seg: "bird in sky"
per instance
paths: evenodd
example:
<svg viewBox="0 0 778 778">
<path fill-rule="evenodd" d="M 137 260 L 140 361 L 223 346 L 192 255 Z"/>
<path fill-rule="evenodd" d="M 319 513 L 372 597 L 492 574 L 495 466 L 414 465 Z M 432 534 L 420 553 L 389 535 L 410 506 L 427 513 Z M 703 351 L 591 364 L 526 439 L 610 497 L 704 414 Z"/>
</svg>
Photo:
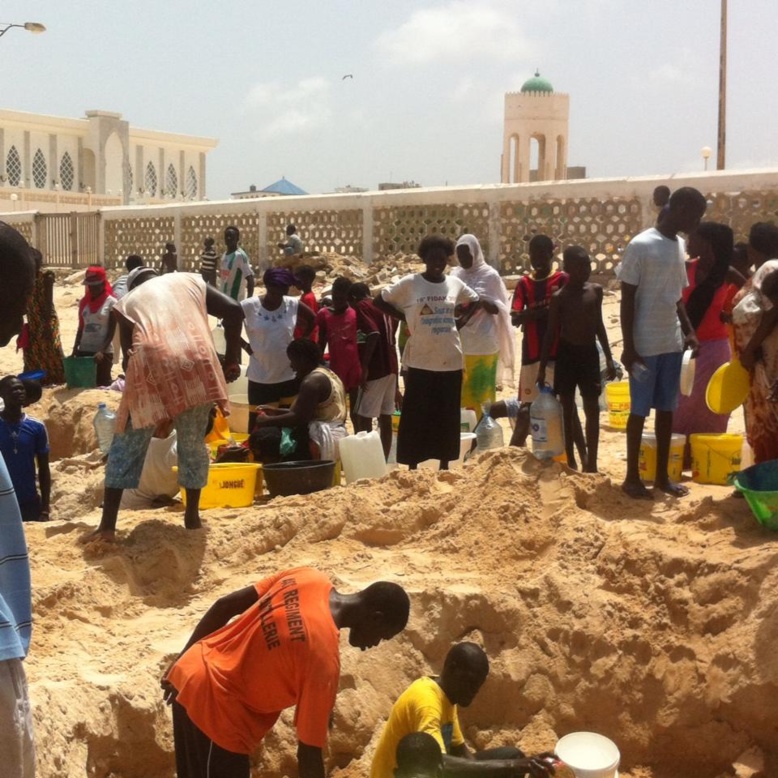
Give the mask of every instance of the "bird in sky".
<svg viewBox="0 0 778 778">
<path fill-rule="evenodd" d="M 349 79 L 347 78 L 353 79 L 353 75 L 351 74 L 347 74 L 342 77 L 342 80 Z"/>
</svg>

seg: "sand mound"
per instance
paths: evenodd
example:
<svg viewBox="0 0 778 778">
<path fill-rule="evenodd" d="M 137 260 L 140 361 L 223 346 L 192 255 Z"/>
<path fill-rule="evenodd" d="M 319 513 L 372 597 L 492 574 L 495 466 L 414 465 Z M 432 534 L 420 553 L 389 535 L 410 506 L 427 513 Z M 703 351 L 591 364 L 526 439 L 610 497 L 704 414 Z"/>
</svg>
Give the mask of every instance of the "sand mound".
<svg viewBox="0 0 778 778">
<path fill-rule="evenodd" d="M 472 707 L 462 713 L 467 735 L 479 747 L 516 743 L 528 751 L 551 748 L 558 735 L 587 727 L 611 736 L 622 748 L 622 776 L 719 776 L 748 747 L 759 746 L 778 771 L 778 739 L 769 713 L 778 687 L 778 661 L 772 648 L 778 633 L 776 551 L 740 502 L 727 498 L 641 505 L 628 501 L 606 477 L 573 474 L 554 464 L 544 465 L 523 452 L 505 449 L 485 454 L 457 473 L 405 472 L 307 497 L 280 498 L 249 510 L 206 511 L 204 531 L 184 531 L 180 509 L 122 513 L 118 547 L 78 545 L 77 538 L 98 521 L 100 471 L 94 455 L 71 457 L 56 466 L 81 488 L 63 492 L 72 521 L 27 527 L 33 566 L 36 625 L 28 667 L 35 710 L 41 777 L 90 775 L 129 778 L 173 776 L 170 720 L 159 693 L 158 678 L 214 598 L 289 565 L 312 564 L 328 572 L 347 591 L 382 577 L 403 583 L 413 596 L 412 622 L 402 637 L 361 655 L 344 644 L 342 677 L 328 759 L 345 776 L 365 775 L 382 722 L 397 694 L 418 675 L 438 669 L 451 642 L 466 638 L 484 643 L 492 663 L 491 676 Z M 257 775 L 294 774 L 294 735 L 289 712 L 257 756 Z"/>
</svg>

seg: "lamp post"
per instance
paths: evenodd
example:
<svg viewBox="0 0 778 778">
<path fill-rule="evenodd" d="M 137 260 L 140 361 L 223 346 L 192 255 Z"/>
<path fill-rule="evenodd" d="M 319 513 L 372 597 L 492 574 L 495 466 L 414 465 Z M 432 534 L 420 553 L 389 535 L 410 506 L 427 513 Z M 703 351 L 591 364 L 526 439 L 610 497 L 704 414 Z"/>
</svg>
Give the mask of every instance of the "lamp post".
<svg viewBox="0 0 778 778">
<path fill-rule="evenodd" d="M 708 146 L 704 146 L 701 150 L 701 154 L 703 158 L 704 162 L 704 171 L 707 171 L 708 167 L 708 161 L 712 154 L 712 149 Z"/>
<path fill-rule="evenodd" d="M 720 41 L 719 80 L 718 119 L 717 158 L 717 170 L 725 170 L 726 146 L 726 96 L 727 88 L 726 84 L 727 78 L 727 0 L 721 0 Z"/>
<path fill-rule="evenodd" d="M 0 22 L 0 38 L 11 28 L 22 28 L 34 34 L 39 34 L 46 31 L 46 27 L 42 23 L 34 22 L 26 22 L 21 24 Z"/>
</svg>

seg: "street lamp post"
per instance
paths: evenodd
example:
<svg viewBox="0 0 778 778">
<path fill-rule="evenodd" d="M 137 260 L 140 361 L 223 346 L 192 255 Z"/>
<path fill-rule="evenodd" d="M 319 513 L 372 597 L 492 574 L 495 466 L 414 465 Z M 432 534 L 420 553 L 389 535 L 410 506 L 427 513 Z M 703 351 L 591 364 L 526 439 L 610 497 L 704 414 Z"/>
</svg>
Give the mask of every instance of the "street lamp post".
<svg viewBox="0 0 778 778">
<path fill-rule="evenodd" d="M 717 170 L 725 170 L 726 152 L 726 96 L 727 88 L 726 84 L 727 78 L 727 0 L 721 0 L 720 41 L 719 78 L 718 123 L 717 152 Z"/>
<path fill-rule="evenodd" d="M 21 24 L 15 23 L 8 23 L 0 22 L 0 38 L 11 28 L 22 28 L 34 34 L 39 34 L 46 31 L 46 27 L 42 23 L 36 22 L 26 22 Z"/>
<path fill-rule="evenodd" d="M 701 150 L 701 154 L 703 158 L 704 162 L 704 171 L 707 171 L 708 167 L 708 161 L 712 154 L 712 149 L 708 146 L 704 146 Z"/>
</svg>

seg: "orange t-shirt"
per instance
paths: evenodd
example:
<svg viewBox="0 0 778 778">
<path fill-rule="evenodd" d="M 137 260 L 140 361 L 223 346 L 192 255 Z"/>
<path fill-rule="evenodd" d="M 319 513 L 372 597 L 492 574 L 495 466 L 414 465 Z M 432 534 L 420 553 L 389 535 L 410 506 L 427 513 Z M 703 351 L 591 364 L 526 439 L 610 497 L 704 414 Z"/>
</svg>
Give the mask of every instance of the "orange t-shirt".
<svg viewBox="0 0 778 778">
<path fill-rule="evenodd" d="M 329 716 L 335 701 L 340 671 L 338 630 L 331 615 L 329 597 L 333 587 L 326 575 L 310 568 L 295 568 L 265 579 L 256 585 L 259 600 L 233 621 L 190 647 L 169 672 L 169 680 L 178 691 L 177 699 L 195 725 L 220 747 L 236 753 L 251 754 L 284 709 L 296 704 L 295 723 L 299 741 L 313 747 L 324 747 L 327 737 Z"/>
</svg>

